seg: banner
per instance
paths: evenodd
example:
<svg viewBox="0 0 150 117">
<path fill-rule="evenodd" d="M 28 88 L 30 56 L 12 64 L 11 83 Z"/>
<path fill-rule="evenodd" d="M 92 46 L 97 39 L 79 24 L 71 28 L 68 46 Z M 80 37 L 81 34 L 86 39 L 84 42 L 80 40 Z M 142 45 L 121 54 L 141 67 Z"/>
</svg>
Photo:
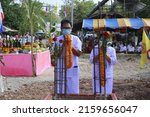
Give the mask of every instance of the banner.
<svg viewBox="0 0 150 117">
<path fill-rule="evenodd" d="M 142 41 L 142 50 L 140 64 L 140 66 L 142 69 L 147 62 L 149 58 L 150 61 L 150 40 L 147 35 L 145 31 L 146 30 L 143 30 Z"/>
<path fill-rule="evenodd" d="M 1 1 L 0 4 L 0 20 L 4 21 L 2 20 L 4 20 L 4 15 L 3 10 L 1 5 Z"/>
<path fill-rule="evenodd" d="M 4 14 L 2 9 L 1 2 L 0 3 L 0 32 L 3 32 L 3 23 L 2 23 L 4 19 Z"/>
<path fill-rule="evenodd" d="M 3 32 L 3 27 L 1 17 L 0 20 L 0 32 Z"/>
</svg>

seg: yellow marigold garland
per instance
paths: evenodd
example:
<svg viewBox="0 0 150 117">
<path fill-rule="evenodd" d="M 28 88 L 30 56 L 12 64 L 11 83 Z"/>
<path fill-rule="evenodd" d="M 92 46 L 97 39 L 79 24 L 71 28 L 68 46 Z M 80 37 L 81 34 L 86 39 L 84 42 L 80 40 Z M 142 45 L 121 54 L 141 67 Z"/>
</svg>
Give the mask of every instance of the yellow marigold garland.
<svg viewBox="0 0 150 117">
<path fill-rule="evenodd" d="M 102 45 L 100 48 L 100 66 L 99 64 L 100 68 L 100 75 L 101 81 L 100 82 L 101 86 L 103 86 L 104 88 L 105 82 L 105 69 L 104 65 L 105 67 L 104 56 Z"/>
<path fill-rule="evenodd" d="M 65 35 L 66 43 L 66 56 L 65 57 L 66 61 L 66 65 L 67 69 L 72 67 L 72 42 L 71 35 Z"/>
</svg>

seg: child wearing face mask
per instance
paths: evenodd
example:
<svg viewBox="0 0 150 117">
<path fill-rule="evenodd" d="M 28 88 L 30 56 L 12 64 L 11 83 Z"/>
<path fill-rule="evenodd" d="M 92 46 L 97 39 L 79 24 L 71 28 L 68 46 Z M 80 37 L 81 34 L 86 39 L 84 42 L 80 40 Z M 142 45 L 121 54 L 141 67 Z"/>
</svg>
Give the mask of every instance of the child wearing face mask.
<svg viewBox="0 0 150 117">
<path fill-rule="evenodd" d="M 82 43 L 78 37 L 74 35 L 71 34 L 72 29 L 72 25 L 70 21 L 68 20 L 62 20 L 61 23 L 61 29 L 62 35 L 58 37 L 57 38 L 56 42 L 58 46 L 62 48 L 62 51 L 60 53 L 58 58 L 56 67 L 57 67 L 55 74 L 56 84 L 56 89 L 58 94 L 64 94 L 65 92 L 65 87 L 66 89 L 66 93 L 69 94 L 79 94 L 79 77 L 80 71 L 79 69 L 78 58 L 81 54 L 82 47 Z M 66 41 L 65 36 L 68 35 L 71 37 L 71 46 L 72 54 L 71 58 L 72 60 L 72 64 L 70 68 L 66 68 L 66 77 L 65 75 L 65 71 L 62 69 L 65 68 L 64 62 L 65 60 L 66 59 L 64 54 L 65 54 L 64 50 L 66 45 L 65 44 Z M 66 85 L 65 82 L 65 78 L 66 80 Z M 64 43 L 59 43 L 62 42 Z"/>
</svg>

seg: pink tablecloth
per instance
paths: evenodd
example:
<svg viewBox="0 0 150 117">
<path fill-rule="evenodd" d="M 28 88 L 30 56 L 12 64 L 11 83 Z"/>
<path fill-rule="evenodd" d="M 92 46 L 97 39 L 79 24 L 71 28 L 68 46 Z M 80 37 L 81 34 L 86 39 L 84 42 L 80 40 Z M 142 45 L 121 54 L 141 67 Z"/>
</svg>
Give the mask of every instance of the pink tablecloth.
<svg viewBox="0 0 150 117">
<path fill-rule="evenodd" d="M 0 62 L 0 70 L 2 75 L 7 76 L 30 76 L 34 75 L 32 73 L 32 67 L 31 54 L 3 54 L 2 57 L 3 55 L 3 60 L 5 64 L 5 66 L 3 66 Z M 46 52 L 42 52 L 35 54 L 34 53 L 35 61 L 35 65 L 36 75 L 38 75 L 42 74 L 45 70 L 51 66 L 50 57 L 50 52 L 48 51 L 44 51 Z"/>
</svg>

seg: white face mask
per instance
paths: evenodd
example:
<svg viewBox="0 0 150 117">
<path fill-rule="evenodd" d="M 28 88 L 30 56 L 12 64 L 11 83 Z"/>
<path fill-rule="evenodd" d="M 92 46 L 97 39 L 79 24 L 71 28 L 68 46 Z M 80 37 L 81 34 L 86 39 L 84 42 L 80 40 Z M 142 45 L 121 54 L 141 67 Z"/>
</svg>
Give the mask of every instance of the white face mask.
<svg viewBox="0 0 150 117">
<path fill-rule="evenodd" d="M 65 35 L 71 34 L 71 31 L 73 30 L 69 29 L 62 29 L 62 34 Z"/>
</svg>

